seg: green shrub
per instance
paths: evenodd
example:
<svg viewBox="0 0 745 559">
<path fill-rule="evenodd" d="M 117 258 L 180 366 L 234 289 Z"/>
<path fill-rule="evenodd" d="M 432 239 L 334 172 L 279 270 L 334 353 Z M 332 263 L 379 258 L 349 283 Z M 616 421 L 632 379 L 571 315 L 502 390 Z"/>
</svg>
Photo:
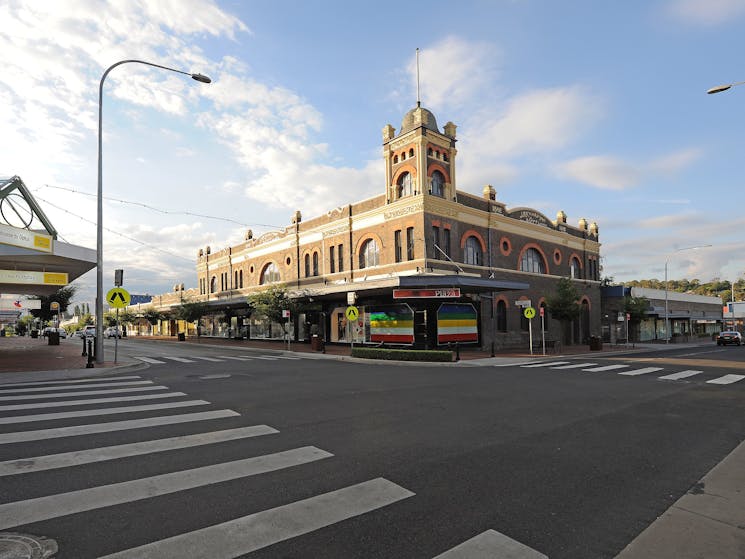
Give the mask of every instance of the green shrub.
<svg viewBox="0 0 745 559">
<path fill-rule="evenodd" d="M 360 347 L 354 347 L 351 352 L 352 357 L 371 359 L 387 360 L 408 361 L 443 362 L 450 362 L 454 359 L 451 351 L 441 350 L 427 350 L 395 349 Z"/>
</svg>

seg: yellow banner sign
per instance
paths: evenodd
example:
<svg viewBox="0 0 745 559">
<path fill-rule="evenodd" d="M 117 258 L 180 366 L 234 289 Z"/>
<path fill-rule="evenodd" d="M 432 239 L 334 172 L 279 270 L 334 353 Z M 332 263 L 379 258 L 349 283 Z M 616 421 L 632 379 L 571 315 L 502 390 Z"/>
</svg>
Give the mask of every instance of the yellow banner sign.
<svg viewBox="0 0 745 559">
<path fill-rule="evenodd" d="M 0 224 L 0 243 L 45 252 L 52 252 L 52 236 L 44 234 L 10 226 L 4 224 Z"/>
<path fill-rule="evenodd" d="M 50 285 L 58 285 L 63 286 L 69 284 L 68 273 L 37 272 L 35 271 L 11 270 L 0 270 L 0 284 L 4 283 L 15 284 Z"/>
</svg>

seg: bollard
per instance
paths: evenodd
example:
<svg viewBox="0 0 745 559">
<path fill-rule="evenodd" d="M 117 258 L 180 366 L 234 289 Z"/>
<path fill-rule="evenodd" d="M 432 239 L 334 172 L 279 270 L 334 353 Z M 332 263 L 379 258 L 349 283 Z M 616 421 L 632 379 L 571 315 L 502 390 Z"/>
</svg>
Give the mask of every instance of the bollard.
<svg viewBox="0 0 745 559">
<path fill-rule="evenodd" d="M 82 338 L 83 344 L 82 356 L 87 356 L 86 345 L 86 337 L 84 337 Z"/>
<path fill-rule="evenodd" d="M 459 343 L 457 342 L 455 343 L 456 351 L 456 362 L 459 361 L 460 361 L 460 352 Z"/>
<path fill-rule="evenodd" d="M 88 339 L 88 357 L 87 361 L 86 368 L 94 368 L 93 357 L 92 339 Z"/>
<path fill-rule="evenodd" d="M 495 357 L 495 344 L 493 340 L 491 343 L 491 357 Z"/>
</svg>

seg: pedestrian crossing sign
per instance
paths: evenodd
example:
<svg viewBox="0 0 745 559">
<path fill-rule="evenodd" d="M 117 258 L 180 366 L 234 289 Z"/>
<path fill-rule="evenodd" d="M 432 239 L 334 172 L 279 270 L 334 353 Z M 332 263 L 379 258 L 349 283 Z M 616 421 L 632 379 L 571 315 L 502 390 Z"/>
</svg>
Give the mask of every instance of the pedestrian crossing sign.
<svg viewBox="0 0 745 559">
<path fill-rule="evenodd" d="M 111 307 L 118 308 L 123 308 L 127 306 L 131 302 L 131 297 L 128 291 L 123 288 L 119 287 L 115 287 L 108 291 L 106 297 L 107 301 Z"/>
</svg>

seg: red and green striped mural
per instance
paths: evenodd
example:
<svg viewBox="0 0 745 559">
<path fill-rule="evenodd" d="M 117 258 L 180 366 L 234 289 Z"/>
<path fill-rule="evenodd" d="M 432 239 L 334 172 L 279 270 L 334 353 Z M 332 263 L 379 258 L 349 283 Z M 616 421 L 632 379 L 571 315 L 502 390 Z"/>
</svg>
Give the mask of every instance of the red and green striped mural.
<svg viewBox="0 0 745 559">
<path fill-rule="evenodd" d="M 437 314 L 437 338 L 438 344 L 444 344 L 450 342 L 478 342 L 478 317 L 477 312 L 472 304 L 444 303 L 439 307 Z"/>
<path fill-rule="evenodd" d="M 398 304 L 396 305 L 376 307 L 368 309 L 370 320 L 370 341 L 375 342 L 400 343 L 414 344 L 414 314 L 410 306 L 406 304 Z"/>
</svg>

